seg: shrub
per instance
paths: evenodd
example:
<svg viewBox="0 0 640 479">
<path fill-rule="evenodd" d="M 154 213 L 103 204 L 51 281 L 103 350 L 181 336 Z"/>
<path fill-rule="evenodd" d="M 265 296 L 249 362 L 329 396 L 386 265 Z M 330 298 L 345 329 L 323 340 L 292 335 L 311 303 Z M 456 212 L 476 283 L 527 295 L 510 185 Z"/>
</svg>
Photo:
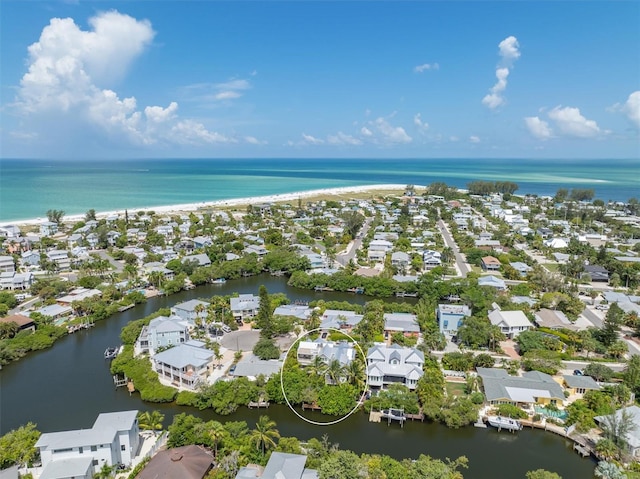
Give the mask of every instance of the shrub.
<svg viewBox="0 0 640 479">
<path fill-rule="evenodd" d="M 528 417 L 527 413 L 519 407 L 509 404 L 502 404 L 498 406 L 497 411 L 499 415 L 513 418 L 518 419 L 523 419 Z"/>
</svg>

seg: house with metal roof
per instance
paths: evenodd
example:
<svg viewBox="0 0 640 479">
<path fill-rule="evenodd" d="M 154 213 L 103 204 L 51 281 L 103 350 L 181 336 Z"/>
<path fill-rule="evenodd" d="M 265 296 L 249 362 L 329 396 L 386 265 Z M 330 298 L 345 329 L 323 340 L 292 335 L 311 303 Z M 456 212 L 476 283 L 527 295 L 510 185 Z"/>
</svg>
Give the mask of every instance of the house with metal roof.
<svg viewBox="0 0 640 479">
<path fill-rule="evenodd" d="M 189 331 L 190 323 L 178 316 L 160 316 L 151 320 L 149 324 L 143 327 L 134 347 L 135 354 L 148 353 L 153 356 L 157 349 L 174 346 L 185 342 L 189 340 Z"/>
<path fill-rule="evenodd" d="M 562 375 L 562 383 L 571 396 L 576 396 L 576 398 L 581 398 L 587 391 L 594 390 L 600 390 L 601 386 L 590 376 L 576 375 Z"/>
<path fill-rule="evenodd" d="M 517 337 L 521 332 L 532 329 L 533 326 L 525 314 L 521 310 L 511 311 L 503 311 L 499 309 L 495 309 L 489 313 L 488 317 L 492 325 L 500 327 L 501 330 L 508 338 L 513 339 Z"/>
<path fill-rule="evenodd" d="M 563 388 L 549 375 L 538 371 L 529 371 L 520 376 L 510 376 L 506 370 L 498 368 L 477 368 L 478 375 L 481 379 L 487 402 L 492 405 L 511 404 L 521 407 L 527 408 L 534 405 L 544 406 L 550 404 L 562 405 L 565 399 Z"/>
<path fill-rule="evenodd" d="M 405 313 L 384 313 L 384 338 L 389 341 L 394 333 L 400 333 L 407 337 L 418 337 L 420 333 L 420 329 L 417 321 L 417 317 L 415 314 Z"/>
<path fill-rule="evenodd" d="M 628 420 L 632 423 L 634 427 L 630 428 L 624 440 L 626 444 L 626 449 L 629 454 L 637 460 L 640 456 L 640 407 L 633 405 L 618 410 L 612 415 L 606 415 L 594 417 L 595 422 L 601 427 L 606 427 L 609 421 L 614 420 L 618 422 Z M 610 416 L 615 416 L 615 418 L 611 418 Z"/>
<path fill-rule="evenodd" d="M 57 479 L 78 478 L 89 479 L 105 465 L 111 466 L 117 464 L 130 465 L 133 458 L 137 455 L 140 444 L 139 431 L 137 417 L 138 411 L 133 410 L 100 414 L 91 429 L 83 429 L 42 434 L 34 446 L 39 449 L 43 469 L 40 479 Z"/>
<path fill-rule="evenodd" d="M 576 326 L 572 323 L 562 311 L 543 308 L 535 313 L 535 322 L 540 327 L 546 327 L 552 329 L 564 329 L 577 330 Z"/>
<path fill-rule="evenodd" d="M 403 347 L 398 345 L 394 345 L 388 346 L 384 344 L 378 344 L 368 349 L 367 356 L 367 373 L 369 386 L 373 389 L 380 389 L 395 383 L 402 383 L 410 389 L 415 389 L 417 382 L 423 375 L 424 356 L 422 352 L 414 348 Z"/>
<path fill-rule="evenodd" d="M 260 297 L 252 294 L 240 294 L 239 296 L 230 298 L 230 306 L 234 319 L 243 320 L 252 318 L 258 313 Z"/>
<path fill-rule="evenodd" d="M 320 357 L 327 365 L 332 361 L 337 360 L 343 367 L 354 361 L 356 352 L 353 344 L 346 341 L 333 342 L 335 341 L 326 341 L 322 339 L 318 339 L 314 341 L 300 341 L 297 350 L 297 360 L 302 365 L 309 365 L 313 363 L 316 357 Z"/>
<path fill-rule="evenodd" d="M 169 383 L 175 387 L 193 390 L 213 371 L 213 364 L 214 352 L 203 347 L 204 343 L 196 341 L 191 344 L 182 344 L 175 346 L 156 354 L 152 357 L 153 369 L 159 374 L 159 379 Z"/>
<path fill-rule="evenodd" d="M 326 309 L 321 318 L 320 329 L 326 330 L 331 328 L 350 331 L 363 319 L 363 315 L 357 313 L 353 311 L 341 310 L 336 310 Z"/>
<path fill-rule="evenodd" d="M 478 280 L 478 286 L 487 286 L 495 288 L 499 290 L 506 290 L 506 284 L 504 280 L 494 275 L 488 274 L 490 275 L 481 276 Z"/>
<path fill-rule="evenodd" d="M 171 309 L 171 314 L 179 317 L 187 321 L 192 325 L 195 325 L 196 316 L 203 319 L 207 317 L 207 309 L 211 304 L 208 302 L 195 299 L 176 304 Z M 201 306 L 203 310 L 199 312 L 198 312 Z"/>
<path fill-rule="evenodd" d="M 305 468 L 306 461 L 307 457 L 305 455 L 277 452 L 273 452 L 264 470 L 259 466 L 255 465 L 249 465 L 240 469 L 235 478 L 236 479 L 253 479 L 257 478 L 266 479 L 318 479 L 318 474 L 316 470 Z"/>
</svg>

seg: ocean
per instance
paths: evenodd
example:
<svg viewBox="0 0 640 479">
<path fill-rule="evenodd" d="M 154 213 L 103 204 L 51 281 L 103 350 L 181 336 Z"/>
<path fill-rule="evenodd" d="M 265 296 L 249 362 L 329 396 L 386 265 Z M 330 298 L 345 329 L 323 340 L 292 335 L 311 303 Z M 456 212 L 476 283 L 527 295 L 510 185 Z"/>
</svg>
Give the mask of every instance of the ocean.
<svg viewBox="0 0 640 479">
<path fill-rule="evenodd" d="M 463 188 L 472 180 L 512 181 L 519 185 L 518 194 L 554 195 L 559 188 L 589 188 L 595 190 L 595 197 L 603 200 L 626 201 L 632 197 L 640 197 L 640 160 L 633 160 L 465 159 L 154 159 L 81 161 L 1 159 L 0 164 L 0 223 L 45 217 L 48 209 L 62 210 L 68 215 L 84 213 L 88 210 L 105 211 L 151 207 L 297 192 L 306 190 L 378 184 L 403 184 L 426 185 L 437 181 Z"/>
</svg>

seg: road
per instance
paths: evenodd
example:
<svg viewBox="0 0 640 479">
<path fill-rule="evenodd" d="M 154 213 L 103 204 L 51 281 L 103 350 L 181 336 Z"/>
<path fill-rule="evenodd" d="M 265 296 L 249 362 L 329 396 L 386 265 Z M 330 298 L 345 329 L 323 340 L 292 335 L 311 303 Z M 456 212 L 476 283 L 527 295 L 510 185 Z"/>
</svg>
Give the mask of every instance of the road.
<svg viewBox="0 0 640 479">
<path fill-rule="evenodd" d="M 444 241 L 447 246 L 453 250 L 457 269 L 462 277 L 466 277 L 466 276 L 471 270 L 470 266 L 466 263 L 465 259 L 462 255 L 455 241 L 449 232 L 445 223 L 442 219 L 438 221 L 438 226 L 441 233 Z"/>
<path fill-rule="evenodd" d="M 359 233 L 355 239 L 348 244 L 346 252 L 342 253 L 336 255 L 336 261 L 344 267 L 349 264 L 350 261 L 355 258 L 357 251 L 361 248 L 362 244 L 362 238 L 366 236 L 370 227 L 372 220 L 371 218 L 367 218 L 364 223 Z"/>
<path fill-rule="evenodd" d="M 108 261 L 114 268 L 116 273 L 120 273 L 124 270 L 124 266 L 121 262 L 117 261 L 110 255 L 104 250 L 97 250 L 92 252 L 92 253 L 96 253 L 100 258 Z"/>
</svg>

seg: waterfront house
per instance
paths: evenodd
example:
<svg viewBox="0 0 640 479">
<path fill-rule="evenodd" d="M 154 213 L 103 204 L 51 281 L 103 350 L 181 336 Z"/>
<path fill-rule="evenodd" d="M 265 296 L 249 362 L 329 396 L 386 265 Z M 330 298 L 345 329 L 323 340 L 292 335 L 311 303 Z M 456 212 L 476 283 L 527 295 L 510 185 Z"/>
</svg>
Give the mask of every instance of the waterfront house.
<svg viewBox="0 0 640 479">
<path fill-rule="evenodd" d="M 182 262 L 183 264 L 189 261 L 194 262 L 198 267 L 202 267 L 211 265 L 211 261 L 206 254 L 194 254 L 196 255 L 191 255 L 183 257 Z"/>
<path fill-rule="evenodd" d="M 272 452 L 268 462 L 264 470 L 261 466 L 250 464 L 240 469 L 235 477 L 235 479 L 318 479 L 318 474 L 316 470 L 304 468 L 307 457 L 303 455 L 279 452 Z"/>
<path fill-rule="evenodd" d="M 63 318 L 72 314 L 73 311 L 71 307 L 67 306 L 62 306 L 57 304 L 53 304 L 39 308 L 28 314 L 38 313 L 45 317 L 49 317 L 53 320 L 58 322 Z"/>
<path fill-rule="evenodd" d="M 328 364 L 332 361 L 337 360 L 343 367 L 354 361 L 356 352 L 353 344 L 345 341 L 334 342 L 318 339 L 314 341 L 300 341 L 298 345 L 297 354 L 297 359 L 300 364 L 304 366 L 312 364 L 317 356 L 326 364 Z"/>
<path fill-rule="evenodd" d="M 503 311 L 499 309 L 495 309 L 489 313 L 488 317 L 492 325 L 500 327 L 501 332 L 510 339 L 515 339 L 521 332 L 532 329 L 533 326 L 525 314 L 521 310 L 511 311 Z"/>
<path fill-rule="evenodd" d="M 91 289 L 80 287 L 81 288 L 76 288 L 69 292 L 68 294 L 56 299 L 57 303 L 62 306 L 71 306 L 73 302 L 77 302 L 82 301 L 86 299 L 95 297 L 100 298 L 102 295 L 102 291 L 95 289 Z"/>
<path fill-rule="evenodd" d="M 336 329 L 350 331 L 363 319 L 363 315 L 357 313 L 353 311 L 341 310 L 336 310 L 326 309 L 321 317 L 320 330 L 327 330 L 331 328 Z"/>
<path fill-rule="evenodd" d="M 528 371 L 519 376 L 510 376 L 506 370 L 498 368 L 477 368 L 478 375 L 482 379 L 482 383 L 487 402 L 491 405 L 510 404 L 525 408 L 530 408 L 535 405 L 544 406 L 551 404 L 561 406 L 565 399 L 563 388 L 549 375 L 538 371 Z"/>
<path fill-rule="evenodd" d="M 420 329 L 417 321 L 417 317 L 415 314 L 405 313 L 384 313 L 384 334 L 385 340 L 391 340 L 393 334 L 400 333 L 406 337 L 418 337 L 420 333 Z"/>
<path fill-rule="evenodd" d="M 213 466 L 213 454 L 202 446 L 192 445 L 185 446 L 162 450 L 152 457 L 148 463 L 144 468 L 136 477 L 136 479 L 171 479 L 175 478 L 186 479 L 203 479 Z"/>
<path fill-rule="evenodd" d="M 269 252 L 268 251 L 264 246 L 260 245 L 254 245 L 250 244 L 245 247 L 243 251 L 246 254 L 255 254 L 261 257 L 267 254 Z"/>
<path fill-rule="evenodd" d="M 204 320 L 208 314 L 208 308 L 211 304 L 207 302 L 196 299 L 176 304 L 170 309 L 172 316 L 177 316 L 188 322 L 191 326 L 195 326 L 195 322 L 198 317 Z"/>
<path fill-rule="evenodd" d="M 436 316 L 439 328 L 442 333 L 449 336 L 455 335 L 464 318 L 471 316 L 471 310 L 467 305 L 449 304 L 439 304 L 436 310 Z"/>
<path fill-rule="evenodd" d="M 294 317 L 300 320 L 305 321 L 309 319 L 312 313 L 312 309 L 305 305 L 288 304 L 279 306 L 273 311 L 273 316 L 287 316 Z"/>
<path fill-rule="evenodd" d="M 189 340 L 189 322 L 178 316 L 167 317 L 162 315 L 151 320 L 149 324 L 143 327 L 134 347 L 135 354 L 148 353 L 153 356 L 158 348 L 165 348 L 175 346 L 185 342 Z"/>
<path fill-rule="evenodd" d="M 159 374 L 159 379 L 169 382 L 173 386 L 193 390 L 213 371 L 213 364 L 214 352 L 205 348 L 203 342 L 191 340 L 187 343 L 180 344 L 156 354 L 152 357 L 153 369 Z"/>
<path fill-rule="evenodd" d="M 283 361 L 279 359 L 262 360 L 251 353 L 246 353 L 240 361 L 236 363 L 236 369 L 230 374 L 234 377 L 246 377 L 250 380 L 254 380 L 261 375 L 267 378 L 279 372 L 282 367 Z"/>
<path fill-rule="evenodd" d="M 391 384 L 398 383 L 403 384 L 412 390 L 416 387 L 418 381 L 423 375 L 424 356 L 422 352 L 414 348 L 403 347 L 398 345 L 394 345 L 388 346 L 384 344 L 376 344 L 367 351 L 367 373 L 369 385 L 372 389 L 381 389 Z"/>
<path fill-rule="evenodd" d="M 587 391 L 596 390 L 600 390 L 601 386 L 590 376 L 578 375 L 562 375 L 562 384 L 569 393 L 570 396 L 574 396 L 576 399 L 581 398 Z"/>
<path fill-rule="evenodd" d="M 23 267 L 28 267 L 35 266 L 39 265 L 41 257 L 39 252 L 32 250 L 28 250 L 30 251 L 25 251 L 21 253 L 21 257 L 20 261 Z"/>
<path fill-rule="evenodd" d="M 14 314 L 16 315 L 12 315 L 0 318 L 0 323 L 15 323 L 18 327 L 18 331 L 23 331 L 28 330 L 34 332 L 36 329 L 36 325 L 34 321 L 30 318 L 19 314 Z"/>
<path fill-rule="evenodd" d="M 42 466 L 42 473 L 39 479 L 65 479 L 74 478 L 91 479 L 104 465 L 111 466 L 118 464 L 130 465 L 133 459 L 138 453 L 140 442 L 139 430 L 137 418 L 138 411 L 133 410 L 100 414 L 91 429 L 83 429 L 42 434 L 34 446 L 39 449 Z"/>
<path fill-rule="evenodd" d="M 241 294 L 237 297 L 232 297 L 230 300 L 230 306 L 233 317 L 237 320 L 244 320 L 253 318 L 258 313 L 260 297 L 252 294 Z"/>
<path fill-rule="evenodd" d="M 623 437 L 626 451 L 636 460 L 640 458 L 640 407 L 633 405 L 618 410 L 614 413 L 615 419 L 609 417 L 613 415 L 594 416 L 595 421 L 601 428 L 606 427 L 610 421 L 614 420 L 619 424 L 628 421 L 632 424 L 628 429 L 626 437 Z"/>
</svg>

